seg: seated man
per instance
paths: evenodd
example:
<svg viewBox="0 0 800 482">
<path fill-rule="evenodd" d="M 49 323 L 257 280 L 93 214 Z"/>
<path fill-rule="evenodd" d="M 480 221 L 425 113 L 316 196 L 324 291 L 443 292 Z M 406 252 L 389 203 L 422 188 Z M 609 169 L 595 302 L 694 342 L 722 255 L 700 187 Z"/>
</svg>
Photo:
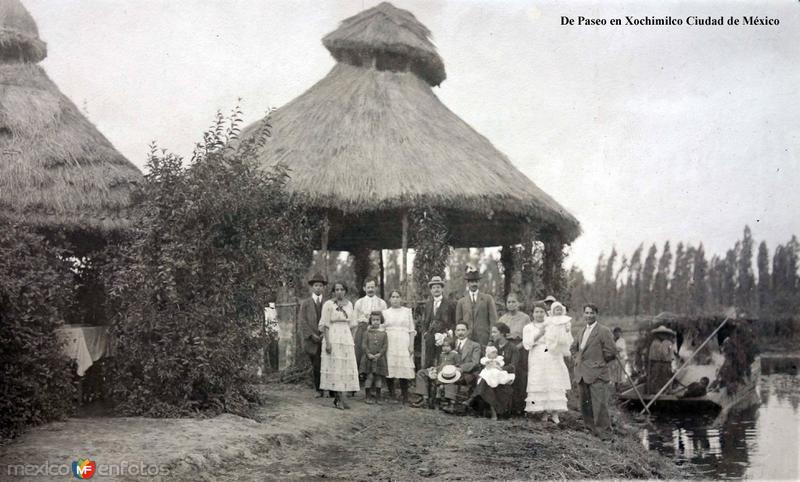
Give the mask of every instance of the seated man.
<svg viewBox="0 0 800 482">
<path fill-rule="evenodd" d="M 438 377 L 444 366 L 451 365 L 457 365 L 460 360 L 458 353 L 453 350 L 454 341 L 449 337 L 444 339 L 441 345 L 441 351 L 435 366 L 418 370 L 416 374 L 415 393 L 422 397 L 411 405 L 417 408 L 426 407 L 433 408 L 437 399 Z"/>
<path fill-rule="evenodd" d="M 457 400 L 460 388 L 466 387 L 468 391 L 462 398 L 462 402 L 470 396 L 475 384 L 480 367 L 481 349 L 480 344 L 468 338 L 469 332 L 469 327 L 466 322 L 457 322 L 455 330 L 456 342 L 455 350 L 459 355 L 460 360 L 456 367 L 460 374 L 460 379 L 455 383 L 444 385 L 444 391 L 445 405 L 442 407 L 445 412 L 453 413 Z"/>
<path fill-rule="evenodd" d="M 686 398 L 701 397 L 706 395 L 708 390 L 709 383 L 709 379 L 707 377 L 703 377 L 697 382 L 693 382 L 688 385 L 686 391 L 679 398 Z"/>
</svg>

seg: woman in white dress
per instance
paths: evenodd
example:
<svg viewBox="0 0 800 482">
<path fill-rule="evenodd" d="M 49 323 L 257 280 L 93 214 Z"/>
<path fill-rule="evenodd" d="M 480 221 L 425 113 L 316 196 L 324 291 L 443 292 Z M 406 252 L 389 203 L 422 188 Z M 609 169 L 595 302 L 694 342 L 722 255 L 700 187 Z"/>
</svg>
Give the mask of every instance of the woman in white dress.
<svg viewBox="0 0 800 482">
<path fill-rule="evenodd" d="M 389 300 L 390 307 L 383 311 L 385 321 L 384 326 L 388 340 L 388 346 L 386 355 L 388 368 L 387 384 L 389 392 L 389 398 L 394 399 L 395 380 L 399 380 L 403 403 L 407 403 L 408 395 L 408 381 L 415 378 L 415 368 L 413 360 L 414 348 L 414 340 L 416 333 L 411 309 L 402 306 L 402 296 L 398 290 L 392 290 Z"/>
<path fill-rule="evenodd" d="M 335 393 L 334 406 L 340 409 L 349 409 L 342 392 L 359 391 L 358 364 L 356 358 L 351 328 L 358 325 L 353 314 L 353 304 L 345 298 L 347 287 L 342 282 L 334 282 L 332 297 L 322 305 L 319 329 L 323 336 L 324 346 L 321 355 L 320 382 L 320 390 L 328 390 Z"/>
<path fill-rule="evenodd" d="M 525 411 L 529 413 L 542 413 L 544 421 L 550 416 L 554 423 L 559 423 L 558 412 L 567 410 L 566 391 L 571 388 L 568 370 L 564 362 L 564 346 L 569 347 L 568 341 L 571 337 L 563 324 L 549 324 L 545 322 L 546 308 L 544 304 L 536 303 L 532 315 L 532 321 L 523 328 L 523 345 L 529 351 L 528 362 L 528 375 L 527 394 Z"/>
</svg>

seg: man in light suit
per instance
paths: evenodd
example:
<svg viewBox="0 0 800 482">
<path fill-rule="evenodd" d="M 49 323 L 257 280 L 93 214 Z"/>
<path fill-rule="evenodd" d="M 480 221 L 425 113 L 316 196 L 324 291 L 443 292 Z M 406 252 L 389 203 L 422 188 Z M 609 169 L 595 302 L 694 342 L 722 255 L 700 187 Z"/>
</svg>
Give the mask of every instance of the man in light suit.
<svg viewBox="0 0 800 482">
<path fill-rule="evenodd" d="M 571 348 L 574 359 L 574 379 L 578 383 L 581 406 L 581 410 L 585 424 L 596 434 L 605 439 L 611 436 L 610 429 L 610 418 L 608 408 L 609 387 L 610 377 L 608 363 L 616 359 L 616 348 L 611 331 L 605 326 L 598 323 L 597 318 L 599 311 L 595 304 L 585 304 L 583 312 L 587 325 L 575 340 Z"/>
<path fill-rule="evenodd" d="M 466 272 L 465 277 L 468 287 L 468 291 L 467 295 L 460 299 L 456 306 L 456 312 L 455 319 L 456 323 L 464 322 L 471 327 L 471 331 L 470 338 L 484 347 L 489 343 L 491 326 L 495 324 L 498 318 L 497 311 L 493 297 L 490 295 L 479 292 L 479 281 L 481 277 L 477 269 L 469 267 Z"/>
<path fill-rule="evenodd" d="M 311 292 L 310 297 L 302 300 L 299 307 L 298 318 L 299 327 L 303 338 L 303 344 L 304 350 L 310 358 L 313 370 L 314 386 L 318 393 L 317 397 L 324 397 L 324 392 L 320 390 L 321 346 L 322 337 L 319 331 L 318 326 L 321 316 L 321 309 L 323 304 L 326 300 L 323 292 L 327 282 L 324 276 L 319 273 L 315 273 L 308 281 Z"/>
<path fill-rule="evenodd" d="M 444 333 L 455 328 L 454 318 L 455 314 L 455 304 L 450 301 L 443 296 L 444 282 L 440 276 L 433 276 L 428 283 L 432 297 L 425 302 L 423 312 L 423 316 L 421 321 L 420 330 L 423 334 L 424 354 L 424 359 L 421 368 L 428 368 L 434 366 L 438 357 L 440 349 L 435 344 L 435 333 Z"/>
<path fill-rule="evenodd" d="M 480 362 L 482 349 L 480 344 L 468 338 L 469 330 L 469 325 L 462 321 L 456 323 L 455 332 L 456 340 L 454 349 L 459 353 L 460 358 L 460 362 L 457 368 L 460 373 L 460 378 L 458 382 L 444 385 L 444 396 L 449 405 L 442 408 L 448 412 L 453 412 L 453 406 L 456 400 L 459 386 L 468 386 L 470 393 L 473 389 L 477 378 L 477 374 L 481 368 Z"/>
</svg>

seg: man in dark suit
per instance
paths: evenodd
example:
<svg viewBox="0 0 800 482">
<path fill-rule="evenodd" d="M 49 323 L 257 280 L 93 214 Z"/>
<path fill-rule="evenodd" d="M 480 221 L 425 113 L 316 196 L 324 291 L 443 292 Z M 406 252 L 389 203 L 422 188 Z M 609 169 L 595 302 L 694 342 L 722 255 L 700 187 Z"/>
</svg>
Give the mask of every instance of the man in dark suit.
<svg viewBox="0 0 800 482">
<path fill-rule="evenodd" d="M 457 304 L 456 309 L 455 322 L 466 322 L 471 328 L 471 333 L 470 338 L 484 347 L 489 343 L 491 326 L 495 324 L 498 318 L 497 311 L 493 297 L 490 295 L 479 292 L 479 281 L 481 278 L 479 271 L 475 268 L 469 267 L 466 272 L 465 277 L 468 287 L 468 291 L 467 295 L 460 299 Z"/>
<path fill-rule="evenodd" d="M 325 301 L 324 293 L 324 289 L 327 284 L 327 280 L 319 273 L 315 273 L 308 281 L 311 293 L 310 297 L 301 301 L 299 309 L 298 318 L 299 327 L 303 338 L 303 346 L 311 361 L 313 369 L 314 386 L 318 393 L 317 397 L 324 397 L 324 392 L 320 388 L 321 343 L 322 339 L 318 326 L 321 316 L 321 312 L 322 306 Z"/>
<path fill-rule="evenodd" d="M 609 387 L 610 377 L 608 363 L 616 359 L 616 348 L 611 331 L 605 326 L 598 323 L 597 318 L 599 311 L 595 304 L 585 304 L 583 314 L 587 324 L 575 340 L 571 348 L 574 358 L 574 378 L 578 384 L 582 415 L 585 423 L 595 434 L 605 438 L 610 437 L 610 418 L 608 408 Z"/>
<path fill-rule="evenodd" d="M 469 325 L 462 321 L 456 323 L 455 332 L 456 340 L 454 349 L 459 353 L 460 362 L 457 368 L 461 374 L 458 382 L 444 385 L 444 396 L 449 405 L 442 408 L 446 411 L 452 412 L 457 398 L 457 394 L 460 386 L 468 385 L 470 393 L 474 387 L 477 378 L 477 374 L 480 370 L 481 366 L 480 362 L 482 349 L 480 344 L 468 338 L 469 330 Z"/>
<path fill-rule="evenodd" d="M 423 310 L 423 316 L 421 322 L 420 330 L 423 335 L 423 345 L 424 359 L 420 368 L 428 368 L 434 366 L 440 352 L 440 348 L 435 345 L 435 333 L 442 333 L 455 328 L 454 320 L 455 314 L 455 304 L 450 301 L 443 296 L 444 282 L 440 276 L 433 276 L 428 283 L 432 297 L 425 302 Z"/>
</svg>

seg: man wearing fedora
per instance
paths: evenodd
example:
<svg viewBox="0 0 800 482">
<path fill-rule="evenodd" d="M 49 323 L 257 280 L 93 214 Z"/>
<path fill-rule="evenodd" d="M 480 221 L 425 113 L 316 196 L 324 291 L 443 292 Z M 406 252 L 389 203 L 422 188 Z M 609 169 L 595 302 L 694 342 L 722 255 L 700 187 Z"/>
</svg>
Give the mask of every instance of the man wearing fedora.
<svg viewBox="0 0 800 482">
<path fill-rule="evenodd" d="M 439 355 L 440 349 L 435 343 L 435 333 L 444 333 L 455 328 L 455 304 L 450 301 L 443 296 L 444 286 L 444 282 L 441 276 L 433 276 L 428 283 L 431 296 L 425 303 L 420 327 L 423 334 L 422 340 L 423 346 L 424 359 L 421 364 L 421 368 L 428 368 L 434 366 Z"/>
<path fill-rule="evenodd" d="M 465 274 L 464 278 L 467 282 L 468 289 L 468 293 L 457 302 L 455 318 L 456 322 L 466 322 L 471 329 L 471 333 L 470 338 L 484 347 L 489 343 L 491 326 L 496 323 L 498 318 L 497 311 L 493 297 L 490 295 L 479 292 L 479 282 L 481 276 L 478 270 L 472 267 L 468 267 Z"/>
<path fill-rule="evenodd" d="M 321 346 L 322 338 L 318 328 L 323 304 L 326 300 L 324 294 L 324 289 L 327 284 L 326 278 L 321 273 L 315 273 L 308 281 L 310 288 L 310 296 L 300 302 L 298 317 L 299 328 L 303 338 L 303 346 L 311 361 L 313 369 L 314 386 L 318 393 L 318 397 L 324 396 L 324 392 L 320 390 Z"/>
<path fill-rule="evenodd" d="M 616 359 L 616 348 L 611 331 L 597 321 L 599 311 L 596 305 L 589 303 L 584 306 L 583 316 L 587 324 L 575 340 L 571 348 L 574 358 L 574 379 L 578 384 L 581 410 L 584 422 L 595 434 L 605 438 L 610 437 L 610 419 L 608 405 L 610 376 L 608 363 Z"/>
</svg>

